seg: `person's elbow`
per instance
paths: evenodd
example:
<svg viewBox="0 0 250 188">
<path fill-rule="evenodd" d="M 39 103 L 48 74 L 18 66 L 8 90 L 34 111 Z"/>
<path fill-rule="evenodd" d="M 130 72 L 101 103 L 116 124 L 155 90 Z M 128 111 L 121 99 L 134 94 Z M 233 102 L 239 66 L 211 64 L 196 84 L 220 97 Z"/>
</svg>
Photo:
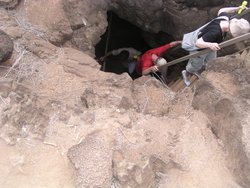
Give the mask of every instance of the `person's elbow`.
<svg viewBox="0 0 250 188">
<path fill-rule="evenodd" d="M 218 11 L 218 15 L 220 15 L 222 13 L 228 13 L 228 14 L 237 12 L 240 8 L 241 10 L 241 6 L 237 7 L 226 7 L 222 8 Z"/>
<path fill-rule="evenodd" d="M 224 12 L 227 13 L 229 12 L 229 8 L 227 7 L 226 7 L 219 9 L 219 10 L 217 14 L 218 16 L 222 13 Z"/>
<path fill-rule="evenodd" d="M 196 41 L 195 46 L 198 48 L 210 48 L 210 42 L 208 42 L 204 41 L 202 37 L 200 38 Z"/>
<path fill-rule="evenodd" d="M 202 38 L 201 38 L 197 40 L 195 44 L 196 47 L 199 48 L 203 48 L 204 46 L 204 40 L 203 42 Z"/>
<path fill-rule="evenodd" d="M 223 11 L 224 13 L 224 8 L 223 8 L 219 9 L 219 10 L 217 14 L 219 16 Z"/>
</svg>

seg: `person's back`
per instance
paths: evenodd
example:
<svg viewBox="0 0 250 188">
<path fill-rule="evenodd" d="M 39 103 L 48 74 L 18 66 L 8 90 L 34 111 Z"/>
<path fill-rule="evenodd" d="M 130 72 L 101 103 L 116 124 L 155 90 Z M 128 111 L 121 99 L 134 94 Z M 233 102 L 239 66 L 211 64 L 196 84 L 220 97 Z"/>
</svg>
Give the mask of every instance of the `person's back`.
<svg viewBox="0 0 250 188">
<path fill-rule="evenodd" d="M 141 52 L 131 47 L 126 47 L 128 48 L 121 48 L 114 50 L 112 50 L 112 55 L 118 55 L 123 51 L 127 51 L 129 53 L 128 60 L 129 61 L 133 61 L 134 57 L 137 56 L 141 55 Z"/>
<path fill-rule="evenodd" d="M 146 75 L 150 73 L 151 72 L 157 72 L 158 70 L 156 64 L 158 57 L 161 57 L 165 51 L 166 51 L 170 48 L 175 46 L 181 43 L 181 41 L 175 41 L 173 42 L 172 42 L 163 46 L 149 50 L 143 54 L 141 58 L 137 61 L 136 66 L 136 70 L 137 74 L 142 75 Z M 152 55 L 156 56 L 154 57 L 156 58 L 152 58 Z M 163 60 L 162 58 L 161 60 Z"/>
<path fill-rule="evenodd" d="M 205 42 L 211 42 L 220 43 L 223 41 L 227 34 L 229 28 L 223 31 L 221 27 L 221 22 L 225 21 L 227 25 L 228 24 L 229 16 L 227 13 L 222 13 L 218 16 L 219 17 L 210 22 L 205 28 L 201 29 L 199 36 L 198 34 L 198 39 L 202 38 Z"/>
</svg>

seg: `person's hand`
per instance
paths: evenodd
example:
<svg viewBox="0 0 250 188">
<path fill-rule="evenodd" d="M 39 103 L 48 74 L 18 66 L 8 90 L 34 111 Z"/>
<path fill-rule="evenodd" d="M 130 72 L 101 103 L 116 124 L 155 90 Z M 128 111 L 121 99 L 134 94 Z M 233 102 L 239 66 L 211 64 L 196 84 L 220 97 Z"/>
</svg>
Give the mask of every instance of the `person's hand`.
<svg viewBox="0 0 250 188">
<path fill-rule="evenodd" d="M 152 66 L 151 69 L 152 72 L 156 72 L 160 70 L 158 68 L 155 64 L 155 66 Z"/>
<path fill-rule="evenodd" d="M 248 9 L 248 7 L 246 6 L 242 6 L 242 5 L 238 7 L 238 10 L 243 10 L 241 11 Z"/>
<path fill-rule="evenodd" d="M 102 61 L 105 61 L 106 57 L 104 56 L 103 56 L 99 58 L 101 62 Z"/>
<path fill-rule="evenodd" d="M 247 1 L 243 1 L 241 6 L 238 7 L 238 10 L 235 11 L 238 11 L 238 15 L 239 14 L 243 13 L 241 12 L 247 9 L 247 7 L 246 7 L 248 3 Z"/>
<path fill-rule="evenodd" d="M 170 43 L 170 47 L 173 47 L 178 45 L 182 43 L 182 41 L 175 41 Z"/>
<path fill-rule="evenodd" d="M 214 51 L 216 51 L 220 50 L 220 48 L 218 43 L 210 43 L 209 48 Z"/>
</svg>

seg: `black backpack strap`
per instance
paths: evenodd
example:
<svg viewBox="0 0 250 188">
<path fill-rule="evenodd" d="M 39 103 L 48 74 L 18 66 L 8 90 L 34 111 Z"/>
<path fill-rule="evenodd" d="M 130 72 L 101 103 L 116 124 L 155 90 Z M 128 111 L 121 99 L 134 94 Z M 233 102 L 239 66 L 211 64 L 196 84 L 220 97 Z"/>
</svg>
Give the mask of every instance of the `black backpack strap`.
<svg viewBox="0 0 250 188">
<path fill-rule="evenodd" d="M 229 21 L 229 17 L 225 16 L 220 16 L 216 18 L 211 21 L 211 22 L 218 19 L 222 19 L 228 21 Z"/>
</svg>

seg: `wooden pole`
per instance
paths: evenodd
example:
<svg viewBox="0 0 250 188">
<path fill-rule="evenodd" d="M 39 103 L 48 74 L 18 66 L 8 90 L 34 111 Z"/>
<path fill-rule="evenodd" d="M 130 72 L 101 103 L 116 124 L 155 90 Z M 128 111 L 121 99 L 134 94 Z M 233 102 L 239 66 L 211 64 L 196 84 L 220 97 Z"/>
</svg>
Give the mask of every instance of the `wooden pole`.
<svg viewBox="0 0 250 188">
<path fill-rule="evenodd" d="M 205 54 L 211 51 L 211 49 L 203 49 L 205 50 L 195 52 L 191 54 L 177 59 L 167 63 L 167 64 L 164 65 L 159 67 L 159 68 L 163 70 L 166 67 L 168 67 L 182 62 L 191 58 Z M 250 33 L 247 33 L 238 37 L 233 38 L 227 41 L 223 42 L 219 44 L 220 48 L 223 48 L 239 42 L 250 39 Z"/>
</svg>

